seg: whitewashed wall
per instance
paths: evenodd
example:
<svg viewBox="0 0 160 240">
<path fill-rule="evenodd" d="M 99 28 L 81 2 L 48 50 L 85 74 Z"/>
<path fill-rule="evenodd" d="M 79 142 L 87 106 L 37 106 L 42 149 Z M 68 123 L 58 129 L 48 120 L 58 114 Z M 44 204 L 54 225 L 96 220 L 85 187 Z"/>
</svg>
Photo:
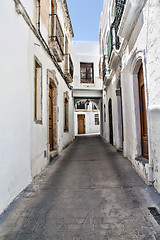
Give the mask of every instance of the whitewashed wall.
<svg viewBox="0 0 160 240">
<path fill-rule="evenodd" d="M 156 188 L 159 188 L 159 184 L 160 184 L 157 172 L 159 172 L 159 167 L 157 168 L 160 160 L 158 156 L 159 154 L 159 144 L 155 146 L 154 142 L 155 136 L 155 131 L 153 127 L 153 123 L 157 117 L 158 112 L 155 114 L 151 113 L 149 119 L 149 113 L 151 109 L 159 107 L 158 104 L 158 100 L 160 96 L 159 84 L 160 72 L 158 71 L 159 51 L 159 45 L 158 43 L 160 39 L 159 35 L 160 29 L 158 25 L 156 31 L 153 24 L 157 24 L 156 23 L 158 15 L 160 12 L 160 5 L 158 2 L 150 4 L 147 2 L 141 14 L 133 31 L 123 58 L 122 61 L 123 65 L 122 72 L 122 87 L 123 107 L 124 129 L 124 155 L 130 159 L 138 172 L 142 177 L 145 181 L 149 182 L 149 168 L 153 166 L 154 171 L 152 179 L 155 183 Z M 136 76 L 137 72 L 135 74 L 136 65 L 138 62 L 140 58 L 143 65 L 144 75 L 144 80 L 146 92 L 145 93 L 147 113 L 148 125 L 149 156 L 149 163 L 144 166 L 144 165 L 139 162 L 135 161 L 136 156 L 141 156 L 140 129 L 140 120 L 138 108 L 139 106 L 139 102 L 138 95 L 135 93 L 138 92 L 137 85 L 137 80 Z"/>
<path fill-rule="evenodd" d="M 74 65 L 74 75 L 73 88 L 76 89 L 100 89 L 102 88 L 102 83 L 100 78 L 99 77 L 99 43 L 97 42 L 91 42 L 85 41 L 87 42 L 79 41 L 73 41 L 72 44 L 72 58 Z M 94 65 L 94 83 L 92 84 L 84 84 L 80 83 L 80 62 L 89 63 L 93 63 Z"/>
<path fill-rule="evenodd" d="M 149 183 L 153 181 L 156 188 L 160 191 L 160 178 L 159 174 L 160 170 L 159 168 L 160 158 L 159 137 L 160 133 L 158 125 L 158 119 L 160 119 L 160 73 L 159 69 L 160 55 L 160 50 L 159 46 L 160 38 L 160 25 L 156 24 L 159 17 L 160 11 L 160 2 L 157 0 L 151 2 L 147 0 L 129 39 L 127 46 L 122 56 L 121 86 L 122 90 L 123 118 L 124 139 L 123 152 L 124 156 L 131 160 L 133 165 L 138 173 L 145 181 Z M 149 163 L 144 165 L 140 162 L 135 160 L 136 156 L 141 156 L 140 118 L 139 111 L 139 102 L 137 76 L 138 71 L 141 62 L 143 65 L 144 75 L 145 93 L 147 113 L 148 127 L 149 153 Z M 120 137 L 121 133 L 117 134 L 119 130 L 117 128 L 119 120 L 118 119 L 118 105 L 116 104 L 115 93 L 116 85 L 114 85 L 115 78 L 117 71 L 112 75 L 111 84 L 107 88 L 107 92 L 103 92 L 103 107 L 106 103 L 106 122 L 103 123 L 103 135 L 105 139 L 109 141 L 109 128 L 107 108 L 107 103 L 109 98 L 112 98 L 113 102 L 113 121 L 114 143 L 116 149 L 119 144 L 118 136 Z M 113 1 L 108 1 L 104 0 L 104 4 L 100 24 L 100 32 L 101 36 L 100 40 L 101 48 L 101 55 L 106 54 L 106 40 L 107 34 L 112 18 L 111 14 Z M 102 43 L 104 43 L 104 48 L 102 47 Z"/>
<path fill-rule="evenodd" d="M 148 93 L 149 95 L 148 100 L 149 104 L 148 111 L 149 127 L 150 133 L 149 131 L 150 141 L 150 166 L 153 167 L 153 176 L 152 180 L 155 181 L 154 185 L 160 193 L 160 143 L 159 139 L 160 135 L 160 127 L 159 129 L 160 115 L 160 74 L 159 66 L 160 60 L 160 45 L 159 47 L 160 39 L 160 24 L 157 24 L 160 14 L 160 1 L 156 0 L 148 4 L 145 8 L 150 7 L 148 12 L 149 16 L 149 20 L 146 13 L 146 17 L 148 20 L 148 36 L 146 53 L 147 63 L 147 73 Z"/>
<path fill-rule="evenodd" d="M 39 174 L 48 162 L 48 158 L 44 158 L 44 151 L 47 151 L 49 142 L 48 141 L 48 97 L 47 74 L 47 69 L 56 71 L 56 77 L 58 81 L 58 96 L 57 103 L 59 110 L 58 119 L 59 117 L 58 126 L 58 153 L 67 145 L 72 141 L 73 135 L 73 118 L 72 120 L 73 112 L 73 99 L 71 93 L 66 84 L 64 80 L 60 74 L 56 69 L 51 59 L 48 55 L 44 50 L 43 46 L 41 44 L 36 38 L 32 32 L 30 32 L 30 43 L 29 54 L 30 62 L 29 66 L 30 80 L 30 84 L 31 100 L 32 98 L 31 105 L 31 162 L 32 176 Z M 43 125 L 34 123 L 34 80 L 33 82 L 34 76 L 34 56 L 36 56 L 42 65 L 42 82 L 43 82 L 42 113 L 43 114 L 42 119 Z M 70 125 L 69 129 L 69 133 L 64 131 L 64 92 L 69 91 L 69 109 L 70 113 L 69 120 Z M 34 45 L 35 42 L 41 45 L 40 46 Z"/>
<path fill-rule="evenodd" d="M 48 99 L 47 70 L 55 70 L 58 83 L 58 104 L 59 109 L 58 134 L 58 153 L 73 140 L 73 102 L 72 93 L 66 84 L 64 80 L 51 59 L 40 42 L 29 28 L 21 14 L 16 14 L 14 1 L 9 1 L 2 0 L 0 4 L 0 32 L 1 36 L 0 41 L 2 47 L 0 61 L 0 73 L 1 77 L 0 100 L 1 115 L 0 120 L 0 168 L 1 172 L 0 177 L 0 192 L 3 197 L 0 201 L 0 214 L 4 210 L 13 199 L 31 182 L 32 178 L 41 172 L 49 162 L 49 157 L 44 157 L 44 151 L 48 151 L 48 115 Z M 34 70 L 34 59 L 35 55 L 42 64 L 42 119 L 43 125 L 34 123 Z M 64 134 L 64 92 L 68 91 L 69 97 L 69 132 Z M 27 2 L 26 7 L 30 16 L 32 13 L 32 4 Z M 5 31 L 4 28 L 4 21 L 5 23 Z"/>
<path fill-rule="evenodd" d="M 89 94 L 88 90 L 101 90 L 102 88 L 102 81 L 100 77 L 99 76 L 99 44 L 98 42 L 78 41 L 73 41 L 72 44 L 72 58 L 74 65 L 73 89 L 79 90 L 79 96 L 79 97 L 83 97 L 80 94 L 84 91 L 83 98 L 84 97 L 86 93 L 86 100 L 88 97 L 87 93 L 88 94 Z M 92 102 L 90 102 L 88 112 L 76 112 L 75 110 L 74 117 L 74 134 L 77 135 L 78 133 L 78 128 L 77 115 L 80 114 L 85 114 L 85 126 L 86 134 L 95 133 L 100 133 L 100 126 L 96 126 L 95 124 L 95 120 L 94 115 L 96 112 L 92 112 L 91 105 L 92 107 Z M 93 63 L 94 73 L 94 83 L 90 84 L 84 84 L 80 82 L 80 65 L 81 61 L 83 63 Z M 100 112 L 98 109 L 99 116 L 100 118 Z"/>
<path fill-rule="evenodd" d="M 109 99 L 113 100 L 112 101 L 112 110 L 113 128 L 113 144 L 117 149 L 122 148 L 122 141 L 121 116 L 121 115 L 120 97 L 116 95 L 117 83 L 117 79 L 115 74 L 114 76 L 111 83 L 107 89 L 103 93 L 103 110 L 105 104 L 106 112 L 106 120 L 104 123 L 104 109 L 103 112 L 103 138 L 109 142 L 110 142 L 109 119 L 109 109 L 108 107 L 109 103 Z"/>
<path fill-rule="evenodd" d="M 109 141 L 109 139 L 108 135 L 109 131 L 108 122 L 109 122 L 108 117 L 108 104 L 106 91 L 103 89 L 103 98 L 102 102 L 103 106 L 103 122 L 102 120 L 103 126 L 103 130 L 102 135 L 105 140 Z"/>
<path fill-rule="evenodd" d="M 73 123 L 74 117 L 74 112 L 73 101 L 72 92 L 70 91 L 69 90 L 64 82 L 64 79 L 62 82 L 62 79 L 58 78 L 59 82 L 58 89 L 58 98 L 59 114 L 58 131 L 58 146 L 59 146 L 58 150 L 59 152 L 61 151 L 73 141 L 74 121 Z M 69 95 L 69 132 L 64 132 L 64 100 L 63 102 L 64 96 L 64 92 L 65 92 L 68 91 Z"/>
<path fill-rule="evenodd" d="M 122 90 L 123 108 L 124 130 L 124 155 L 131 160 L 133 165 L 141 177 L 148 183 L 154 182 L 154 186 L 160 191 L 159 165 L 160 161 L 159 138 L 160 132 L 157 123 L 157 119 L 160 118 L 159 112 L 160 88 L 160 73 L 159 69 L 160 51 L 159 45 L 160 37 L 160 26 L 155 27 L 160 11 L 160 3 L 157 1 L 151 3 L 147 2 L 140 16 L 129 40 L 128 46 L 122 59 Z M 149 156 L 149 163 L 144 165 L 134 159 L 138 156 L 141 156 L 140 122 L 139 109 L 139 102 L 137 80 L 138 67 L 140 61 L 142 61 L 144 74 L 145 94 L 147 114 L 148 130 Z M 151 170 L 153 167 L 153 173 Z"/>
<path fill-rule="evenodd" d="M 17 15 L 15 11 L 14 2 L 2 0 L 0 4 L 0 36 L 1 34 L 0 42 L 1 46 L 0 69 L 0 111 L 0 185 L 0 214 L 6 207 L 17 195 L 21 191 L 31 182 L 30 160 L 30 114 L 31 116 L 30 107 L 30 93 L 28 69 L 28 44 L 29 40 L 28 33 L 28 29 L 21 16 Z"/>
</svg>

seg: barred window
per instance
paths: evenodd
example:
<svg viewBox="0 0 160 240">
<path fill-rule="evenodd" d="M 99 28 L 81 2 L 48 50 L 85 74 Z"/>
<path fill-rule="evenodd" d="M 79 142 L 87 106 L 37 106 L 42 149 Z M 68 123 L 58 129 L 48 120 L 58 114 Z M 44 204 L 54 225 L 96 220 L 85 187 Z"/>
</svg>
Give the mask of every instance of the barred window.
<svg viewBox="0 0 160 240">
<path fill-rule="evenodd" d="M 95 125 L 99 125 L 99 114 L 95 114 Z"/>
<path fill-rule="evenodd" d="M 36 57 L 35 60 L 35 85 L 34 83 L 35 87 L 35 102 L 34 100 L 35 104 L 34 117 L 36 123 L 42 123 L 42 67 L 40 63 Z"/>
<path fill-rule="evenodd" d="M 81 83 L 94 83 L 94 74 L 93 63 L 80 63 L 80 75 Z"/>
</svg>

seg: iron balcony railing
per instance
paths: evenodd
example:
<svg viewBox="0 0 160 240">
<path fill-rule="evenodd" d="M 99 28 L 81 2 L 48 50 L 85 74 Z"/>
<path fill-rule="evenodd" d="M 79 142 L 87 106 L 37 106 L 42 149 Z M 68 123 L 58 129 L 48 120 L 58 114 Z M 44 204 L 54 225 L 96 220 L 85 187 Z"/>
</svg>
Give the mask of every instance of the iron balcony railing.
<svg viewBox="0 0 160 240">
<path fill-rule="evenodd" d="M 113 22 L 110 28 L 110 32 L 109 33 L 107 45 L 109 46 L 107 46 L 108 52 L 108 61 L 109 63 L 111 56 L 113 48 L 114 49 L 118 50 L 120 46 L 120 42 L 119 38 L 117 34 L 117 31 L 115 26 L 115 22 Z"/>
<path fill-rule="evenodd" d="M 57 42 L 62 53 L 63 55 L 64 51 L 64 36 L 60 22 L 58 17 L 57 14 L 50 14 L 51 22 L 51 36 L 49 38 L 52 40 L 50 41 L 55 41 Z"/>
<path fill-rule="evenodd" d="M 71 57 L 72 56 L 68 53 L 69 54 L 65 54 L 65 73 L 70 74 L 70 75 L 73 79 L 73 73 L 74 69 L 73 64 Z"/>
<path fill-rule="evenodd" d="M 115 11 L 114 13 L 115 17 L 113 23 L 111 24 L 110 31 L 108 37 L 107 45 L 108 51 L 108 61 L 109 63 L 111 56 L 113 48 L 114 49 L 118 50 L 120 47 L 120 40 L 118 34 L 117 36 L 118 29 L 122 16 L 124 9 L 124 5 L 125 7 L 126 0 L 116 0 Z"/>
<path fill-rule="evenodd" d="M 108 54 L 108 63 L 110 60 L 111 55 L 113 48 L 113 39 L 112 34 L 112 30 L 110 27 L 110 32 L 109 32 L 107 44 Z"/>
<path fill-rule="evenodd" d="M 106 74 L 106 69 L 107 71 L 106 66 L 106 57 L 107 59 L 106 55 L 103 56 L 102 69 L 103 79 L 103 81 Z"/>
<path fill-rule="evenodd" d="M 116 0 L 115 5 L 116 3 L 115 8 L 115 27 L 118 32 L 118 28 L 121 20 L 125 5 L 126 1 L 127 0 Z"/>
<path fill-rule="evenodd" d="M 106 75 L 110 74 L 110 69 L 108 68 L 107 59 L 107 55 L 103 55 L 102 69 L 103 79 L 104 82 Z"/>
</svg>

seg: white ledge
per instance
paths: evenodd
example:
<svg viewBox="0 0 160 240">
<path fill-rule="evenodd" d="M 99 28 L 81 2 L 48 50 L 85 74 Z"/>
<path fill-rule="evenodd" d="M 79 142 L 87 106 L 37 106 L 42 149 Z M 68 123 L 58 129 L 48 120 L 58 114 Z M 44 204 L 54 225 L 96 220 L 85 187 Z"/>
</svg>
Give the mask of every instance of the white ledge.
<svg viewBox="0 0 160 240">
<path fill-rule="evenodd" d="M 146 1 L 147 0 L 127 0 L 126 3 L 122 17 L 119 27 L 118 34 L 121 38 L 124 38 L 128 40 L 135 26 L 141 12 L 143 8 Z"/>
<path fill-rule="evenodd" d="M 113 48 L 109 62 L 109 66 L 108 67 L 113 70 L 115 71 L 117 68 L 120 61 L 120 57 L 118 52 L 114 49 Z"/>
</svg>

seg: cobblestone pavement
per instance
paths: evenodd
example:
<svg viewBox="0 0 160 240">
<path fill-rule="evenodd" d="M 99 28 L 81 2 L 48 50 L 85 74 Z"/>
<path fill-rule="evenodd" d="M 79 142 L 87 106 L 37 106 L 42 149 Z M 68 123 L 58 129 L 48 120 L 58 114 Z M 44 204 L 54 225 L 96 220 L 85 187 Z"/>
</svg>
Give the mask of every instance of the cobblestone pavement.
<svg viewBox="0 0 160 240">
<path fill-rule="evenodd" d="M 160 227 L 155 218 L 159 219 L 159 214 L 154 218 L 148 208 L 155 206 L 159 212 L 160 206 L 160 198 L 154 189 L 147 186 L 134 171 L 129 161 L 123 157 L 110 145 L 104 142 L 100 136 L 77 137 L 74 142 L 64 153 L 59 156 L 54 164 L 52 163 L 43 171 L 42 175 L 35 179 L 29 187 L 24 191 L 20 195 L 0 218 L 0 240 L 102 240 L 106 239 L 115 240 L 133 240 L 131 239 L 145 240 L 160 239 Z"/>
</svg>

